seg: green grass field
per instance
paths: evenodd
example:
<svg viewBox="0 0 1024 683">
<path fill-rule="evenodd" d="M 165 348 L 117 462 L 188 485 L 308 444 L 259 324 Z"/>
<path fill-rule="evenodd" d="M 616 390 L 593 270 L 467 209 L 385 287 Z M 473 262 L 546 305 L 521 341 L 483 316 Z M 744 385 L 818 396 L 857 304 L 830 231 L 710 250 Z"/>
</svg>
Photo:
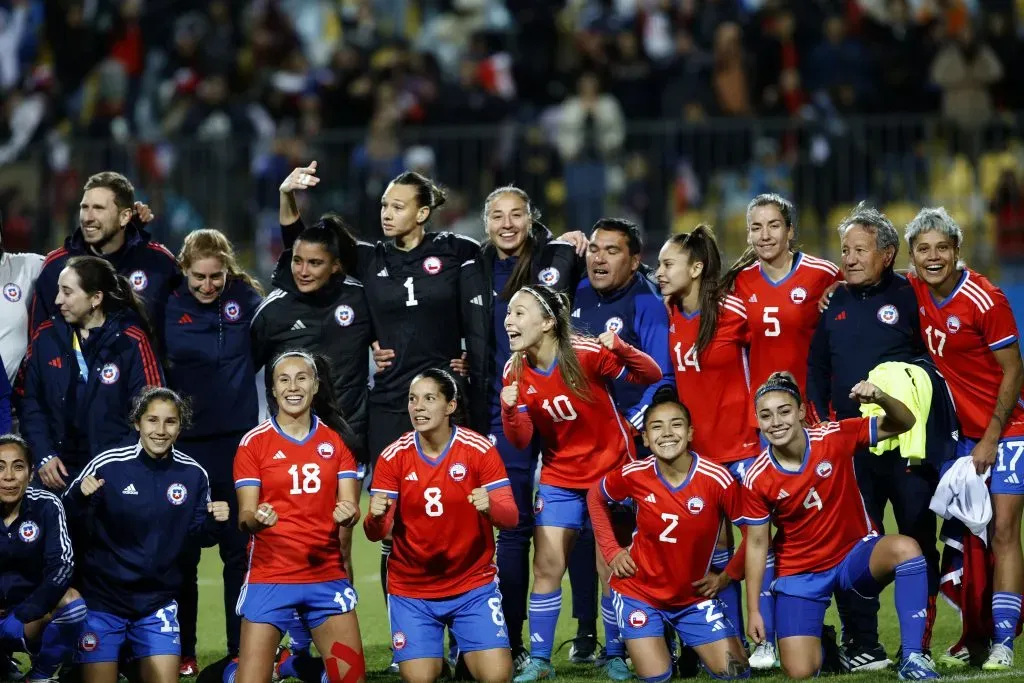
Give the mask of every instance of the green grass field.
<svg viewBox="0 0 1024 683">
<path fill-rule="evenodd" d="M 355 585 L 359 594 L 358 612 L 370 679 L 395 679 L 385 671 L 390 661 L 390 632 L 379 580 L 379 545 L 370 543 L 358 529 L 354 543 Z M 201 666 L 220 658 L 225 653 L 224 620 L 221 593 L 221 564 L 215 548 L 204 553 L 200 570 L 199 633 L 198 653 Z M 959 637 L 960 627 L 958 614 L 940 599 L 938 617 L 933 636 L 933 648 L 937 655 Z M 899 644 L 899 628 L 893 605 L 891 585 L 881 597 L 882 609 L 879 618 L 882 642 L 893 657 Z M 591 666 L 574 665 L 568 662 L 568 646 L 553 658 L 560 678 L 568 681 L 601 680 L 600 671 Z M 961 669 L 948 672 L 947 680 L 975 680 L 1024 679 L 1024 673 L 1020 670 L 1003 674 L 983 674 L 979 669 Z M 569 639 L 575 634 L 575 624 L 570 617 L 568 581 L 564 585 L 564 606 L 559 626 L 557 642 Z M 844 680 L 861 682 L 897 680 L 894 668 L 886 672 L 844 676 Z M 839 621 L 833 605 L 826 620 L 838 628 Z M 783 676 L 763 674 L 755 677 L 765 681 L 785 680 Z M 886 528 L 894 530 L 896 524 L 889 518 Z M 1024 664 L 1024 659 L 1018 653 L 1017 666 Z"/>
</svg>

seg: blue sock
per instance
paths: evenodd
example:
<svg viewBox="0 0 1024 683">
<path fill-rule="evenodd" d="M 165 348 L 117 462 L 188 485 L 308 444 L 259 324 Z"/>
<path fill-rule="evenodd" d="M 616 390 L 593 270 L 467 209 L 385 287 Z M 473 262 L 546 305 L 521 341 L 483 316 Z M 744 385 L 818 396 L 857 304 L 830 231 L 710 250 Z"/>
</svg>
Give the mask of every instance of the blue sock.
<svg viewBox="0 0 1024 683">
<path fill-rule="evenodd" d="M 290 639 L 289 648 L 293 655 L 298 654 L 309 654 L 312 641 L 311 633 L 297 613 L 296 613 L 288 627 L 288 634 Z"/>
<path fill-rule="evenodd" d="M 238 661 L 231 661 L 225 669 L 222 676 L 223 683 L 234 683 L 238 667 Z"/>
<path fill-rule="evenodd" d="M 295 678 L 300 678 L 295 666 L 298 656 L 293 655 L 286 658 L 279 666 L 279 675 L 280 679 Z"/>
<path fill-rule="evenodd" d="M 927 622 L 928 596 L 928 576 L 927 561 L 920 555 L 895 566 L 895 605 L 900 626 L 902 654 L 905 659 L 913 653 L 920 653 Z"/>
<path fill-rule="evenodd" d="M 775 621 L 775 599 L 771 592 L 771 585 L 775 578 L 775 558 L 773 550 L 769 550 L 760 593 L 759 605 L 765 628 L 765 641 L 774 645 L 776 636 Z"/>
<path fill-rule="evenodd" d="M 561 606 L 562 591 L 559 589 L 551 593 L 542 594 L 531 592 L 529 600 L 529 620 L 531 651 L 532 657 L 550 661 L 557 623 Z"/>
<path fill-rule="evenodd" d="M 610 657 L 625 657 L 625 647 L 624 642 L 621 638 L 613 602 L 611 597 L 602 595 L 601 600 L 601 610 L 604 627 L 606 655 Z"/>
<path fill-rule="evenodd" d="M 747 644 L 744 633 L 742 614 L 741 586 L 739 582 L 733 581 L 716 597 L 723 605 L 724 614 L 736 628 L 745 648 Z M 713 554 L 712 561 L 712 568 L 719 572 L 723 571 L 733 555 L 733 549 L 716 549 Z"/>
<path fill-rule="evenodd" d="M 1005 646 L 1013 650 L 1016 629 L 1021 613 L 1022 599 L 1020 594 L 1008 592 L 994 592 L 992 600 L 992 613 L 994 625 L 994 642 Z"/>
<path fill-rule="evenodd" d="M 70 662 L 82 632 L 87 614 L 85 601 L 79 598 L 56 610 L 51 621 L 43 630 L 38 654 L 32 659 L 33 666 L 29 676 L 31 680 L 52 678 L 63 664 Z"/>
</svg>

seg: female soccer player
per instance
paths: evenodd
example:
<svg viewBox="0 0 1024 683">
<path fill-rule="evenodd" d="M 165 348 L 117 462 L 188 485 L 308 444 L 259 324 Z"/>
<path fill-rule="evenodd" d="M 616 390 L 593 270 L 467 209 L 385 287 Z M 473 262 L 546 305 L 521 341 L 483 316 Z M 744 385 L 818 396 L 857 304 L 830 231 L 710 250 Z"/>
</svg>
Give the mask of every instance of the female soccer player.
<svg viewBox="0 0 1024 683">
<path fill-rule="evenodd" d="M 234 611 L 244 577 L 246 536 L 238 528 L 231 467 L 234 453 L 242 436 L 259 421 L 250 325 L 263 294 L 261 285 L 239 267 L 230 241 L 217 230 L 203 229 L 187 234 L 178 257 L 185 279 L 166 301 L 164 328 L 168 362 L 168 387 L 191 399 L 194 419 L 191 427 L 180 436 L 179 447 L 203 466 L 210 478 L 211 498 L 227 501 L 232 510 L 230 523 L 222 527 L 223 535 L 218 541 L 222 561 L 228 654 L 237 655 L 240 623 Z M 195 653 L 198 598 L 197 573 L 201 547 L 196 543 L 182 552 L 183 591 L 178 597 L 182 650 L 181 675 L 194 676 L 198 671 Z"/>
<path fill-rule="evenodd" d="M 20 416 L 22 433 L 31 446 L 38 477 L 44 486 L 60 493 L 93 457 L 110 448 L 125 444 L 133 428 L 128 418 L 134 397 L 145 387 L 163 385 L 163 373 L 152 346 L 148 323 L 142 304 L 125 278 L 118 275 L 107 260 L 90 256 L 81 256 L 70 259 L 59 277 L 56 304 L 61 312 L 36 327 L 27 360 L 25 391 Z"/>
<path fill-rule="evenodd" d="M 32 471 L 29 446 L 22 438 L 13 434 L 2 434 L 0 438 L 0 512 L 4 534 L 0 534 L 0 581 L 5 589 L 0 604 L 0 646 L 8 653 L 27 649 L 33 656 L 28 681 L 41 681 L 53 678 L 61 665 L 70 663 L 86 616 L 86 606 L 78 592 L 69 587 L 74 570 L 73 553 L 63 506 L 57 497 L 46 491 L 29 487 Z"/>
<path fill-rule="evenodd" d="M 922 335 L 931 355 L 951 391 L 961 426 L 960 455 L 971 456 L 980 475 L 992 468 L 989 484 L 993 510 L 992 550 L 995 561 L 993 584 L 992 613 L 995 626 L 992 648 L 982 668 L 990 671 L 1007 670 L 1013 667 L 1013 645 L 1021 609 L 1021 593 L 1024 588 L 1024 566 L 1021 549 L 1021 520 L 1024 502 L 1024 377 L 1017 327 L 1009 302 L 1003 292 L 986 278 L 965 266 L 959 259 L 964 233 L 943 208 L 925 208 L 908 224 L 905 235 L 916 272 L 908 276 L 920 308 Z"/>
<path fill-rule="evenodd" d="M 801 679 L 816 676 L 822 664 L 821 637 L 825 612 L 835 590 L 855 590 L 862 595 L 876 595 L 895 577 L 896 610 L 900 625 L 903 660 L 899 672 L 900 680 L 938 679 L 933 663 L 921 651 L 928 600 L 927 566 L 918 543 L 903 535 L 880 536 L 865 508 L 856 483 L 853 460 L 855 451 L 910 430 L 916 419 L 906 406 L 864 380 L 850 389 L 850 399 L 881 406 L 884 417 L 855 418 L 804 429 L 805 406 L 794 378 L 788 373 L 775 373 L 756 391 L 755 406 L 759 426 L 769 445 L 745 474 L 744 521 L 748 526 L 746 558 L 748 633 L 757 644 L 766 638 L 758 598 L 770 541 L 768 521 L 779 529 L 774 540 L 777 576 L 773 586 L 776 602 L 776 620 L 781 664 L 788 677 Z"/>
<path fill-rule="evenodd" d="M 740 524 L 742 517 L 740 487 L 728 470 L 688 450 L 693 430 L 688 409 L 678 400 L 674 387 L 664 387 L 657 392 L 645 414 L 644 442 L 654 455 L 610 472 L 588 493 L 588 506 L 600 549 L 612 572 L 611 585 L 619 629 L 640 680 L 657 683 L 671 678 L 674 666 L 664 637 L 666 626 L 677 631 L 684 645 L 694 648 L 707 670 L 718 680 L 750 677 L 746 653 L 740 641 L 736 625 L 725 617 L 721 602 L 715 598 L 718 575 L 707 572 L 716 547 L 722 516 Z M 637 507 L 636 530 L 626 548 L 616 539 L 609 504 L 630 502 Z M 729 563 L 737 575 L 743 566 L 742 552 Z"/>
<path fill-rule="evenodd" d="M 446 625 L 455 636 L 469 671 L 479 681 L 508 681 L 512 673 L 512 662 L 494 564 L 494 528 L 509 529 L 516 525 L 519 515 L 498 450 L 483 436 L 456 424 L 463 405 L 454 377 L 443 369 L 429 369 L 416 377 L 409 388 L 408 411 L 414 429 L 383 451 L 374 474 L 370 507 L 364 526 L 368 538 L 375 542 L 390 534 L 394 543 L 389 563 L 389 609 L 394 657 L 404 681 L 433 681 L 440 677 L 443 666 L 443 636 Z"/>
<path fill-rule="evenodd" d="M 92 459 L 63 495 L 69 515 L 83 521 L 85 537 L 80 544 L 79 588 L 89 611 L 78 649 L 84 683 L 114 683 L 118 677 L 119 650 L 128 641 L 134 658 L 139 661 L 142 678 L 147 683 L 171 683 L 178 679 L 181 649 L 175 597 L 181 589 L 180 552 L 190 541 L 216 538 L 217 527 L 230 516 L 227 502 L 210 502 L 208 475 L 196 461 L 174 448 L 177 438 L 191 420 L 191 406 L 170 389 L 148 386 L 135 399 L 129 419 L 140 435 L 136 445 L 110 450 Z"/>
<path fill-rule="evenodd" d="M 532 647 L 531 658 L 516 681 L 532 681 L 552 675 L 551 650 L 561 603 L 561 581 L 572 544 L 587 518 L 586 491 L 605 474 L 635 455 L 632 436 L 611 397 L 608 381 L 622 377 L 635 384 L 651 384 L 663 376 L 655 360 L 622 341 L 614 332 L 606 332 L 596 339 L 576 336 L 571 328 L 569 298 L 544 286 L 524 287 L 511 299 L 505 320 L 512 356 L 503 373 L 502 412 L 504 434 L 515 448 L 525 448 L 536 432 L 541 442 L 542 464 L 539 488 L 534 506 L 535 520 L 534 584 L 530 599 L 529 615 Z M 607 640 L 618 638 L 610 596 L 601 598 Z M 598 571 L 607 586 L 608 569 L 598 554 Z"/>
<path fill-rule="evenodd" d="M 344 439 L 350 432 L 335 403 L 327 361 L 301 350 L 282 353 L 269 364 L 268 407 L 276 415 L 249 432 L 240 443 L 234 462 L 235 485 L 238 497 L 240 528 L 251 535 L 249 571 L 237 608 L 242 620 L 237 682 L 242 683 L 266 683 L 274 673 L 276 647 L 291 624 L 296 611 L 310 629 L 330 680 L 363 681 L 365 668 L 356 612 L 357 595 L 347 576 L 341 536 L 348 536 L 359 517 L 357 465 Z"/>
</svg>

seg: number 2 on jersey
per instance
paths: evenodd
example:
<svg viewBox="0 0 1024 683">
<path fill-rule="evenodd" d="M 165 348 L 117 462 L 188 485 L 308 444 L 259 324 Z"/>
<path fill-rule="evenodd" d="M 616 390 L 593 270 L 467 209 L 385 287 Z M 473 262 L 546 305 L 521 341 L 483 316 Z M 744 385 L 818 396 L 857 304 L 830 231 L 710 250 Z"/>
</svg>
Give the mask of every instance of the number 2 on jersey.
<svg viewBox="0 0 1024 683">
<path fill-rule="evenodd" d="M 292 487 L 289 493 L 295 495 L 306 493 L 315 493 L 319 491 L 321 487 L 320 476 L 320 466 L 314 463 L 309 463 L 302 465 L 301 471 L 302 477 L 301 486 L 299 476 L 300 472 L 298 464 L 292 464 L 288 471 L 292 478 Z"/>
<path fill-rule="evenodd" d="M 667 523 L 666 527 L 659 536 L 660 541 L 673 544 L 677 543 L 677 539 L 669 535 L 676 528 L 679 522 L 679 515 L 668 513 L 661 513 L 661 520 Z"/>
<path fill-rule="evenodd" d="M 687 366 L 693 367 L 697 373 L 701 370 L 696 349 L 696 345 L 692 345 L 684 355 L 681 351 L 682 343 L 678 341 L 673 348 L 678 370 L 684 372 L 687 370 Z"/>
</svg>

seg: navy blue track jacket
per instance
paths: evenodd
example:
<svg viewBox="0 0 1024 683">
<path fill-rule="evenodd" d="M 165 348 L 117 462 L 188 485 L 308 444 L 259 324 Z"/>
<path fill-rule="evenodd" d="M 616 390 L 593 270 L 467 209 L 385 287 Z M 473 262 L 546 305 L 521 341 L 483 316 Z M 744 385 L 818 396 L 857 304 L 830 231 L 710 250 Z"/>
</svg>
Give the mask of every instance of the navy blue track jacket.
<svg viewBox="0 0 1024 683">
<path fill-rule="evenodd" d="M 176 597 L 182 581 L 178 560 L 185 543 L 198 541 L 209 546 L 219 526 L 207 512 L 210 497 L 207 473 L 196 461 L 176 449 L 159 460 L 150 457 L 139 443 L 132 446 L 110 450 L 93 459 L 68 488 L 63 497 L 69 516 L 81 520 L 86 537 L 80 545 L 78 586 L 90 610 L 114 614 L 129 619 L 139 619 L 164 606 Z M 90 497 L 83 496 L 80 484 L 89 475 L 104 481 L 104 485 Z"/>
<path fill-rule="evenodd" d="M 10 613 L 23 624 L 38 620 L 55 608 L 70 585 L 74 571 L 74 558 L 63 506 L 57 496 L 44 490 L 30 487 L 26 492 L 18 516 L 9 527 L 0 522 L 0 584 L 0 609 Z"/>
</svg>

